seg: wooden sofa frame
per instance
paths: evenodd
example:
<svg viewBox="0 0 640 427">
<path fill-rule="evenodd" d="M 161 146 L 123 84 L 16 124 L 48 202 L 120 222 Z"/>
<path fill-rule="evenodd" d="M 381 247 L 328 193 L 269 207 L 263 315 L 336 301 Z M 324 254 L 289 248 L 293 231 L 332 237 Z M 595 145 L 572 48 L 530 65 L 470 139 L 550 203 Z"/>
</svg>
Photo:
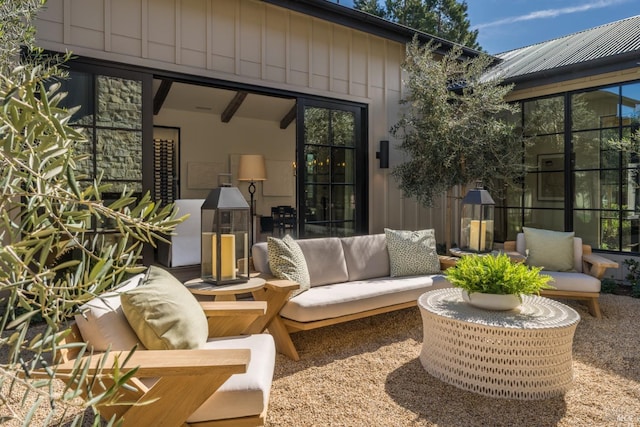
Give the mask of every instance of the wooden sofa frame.
<svg viewBox="0 0 640 427">
<path fill-rule="evenodd" d="M 146 425 L 216 427 L 243 427 L 264 426 L 266 411 L 258 416 L 193 423 L 189 424 L 185 420 L 233 374 L 246 372 L 250 357 L 250 349 L 162 350 L 138 350 L 134 352 L 113 352 L 78 357 L 79 346 L 68 345 L 82 341 L 82 337 L 75 322 L 68 336 L 58 344 L 56 372 L 56 378 L 72 382 L 77 380 L 72 373 L 79 363 L 86 367 L 87 375 L 83 397 L 87 399 L 89 386 L 94 396 L 106 390 L 114 384 L 112 368 L 117 357 L 120 364 L 119 375 L 123 375 L 135 368 L 136 372 L 128 382 L 131 387 L 119 389 L 116 404 L 99 405 L 98 410 L 102 417 L 108 420 L 114 416 L 123 421 L 122 426 L 139 426 Z M 242 335 L 262 332 L 270 322 L 270 314 L 275 308 L 275 304 L 270 311 L 268 301 L 207 302 L 200 303 L 209 321 L 209 337 L 220 337 Z M 297 288 L 296 284 L 287 283 L 276 287 L 277 292 L 270 288 L 264 290 L 262 297 L 277 302 L 288 295 L 289 287 Z M 150 389 L 141 382 L 139 378 L 160 378 Z M 94 376 L 101 380 L 91 382 Z M 126 359 L 126 366 L 121 365 Z"/>
<path fill-rule="evenodd" d="M 277 351 L 293 360 L 298 361 L 300 357 L 291 338 L 290 334 L 297 332 L 310 330 L 363 318 L 394 311 L 417 306 L 417 300 L 401 303 L 333 318 L 307 322 L 300 322 L 284 318 L 278 315 L 273 318 L 268 326 L 269 331 L 273 337 L 275 342 Z M 294 282 L 283 280 L 273 280 L 265 276 L 265 278 L 270 284 L 275 294 L 279 288 L 281 295 L 286 295 L 282 304 L 277 307 L 277 313 L 282 308 L 293 286 L 298 286 Z M 440 256 L 441 270 L 451 266 Z"/>
<path fill-rule="evenodd" d="M 605 271 L 609 268 L 619 268 L 618 263 L 593 253 L 590 245 L 582 244 L 583 256 L 582 255 L 583 273 L 590 275 L 600 280 L 603 278 Z M 585 301 L 590 314 L 596 318 L 601 319 L 602 315 L 599 302 L 600 292 L 594 292 L 566 291 L 560 290 L 544 290 L 539 293 L 543 296 L 554 298 L 565 298 Z M 516 241 L 505 241 L 504 246 L 504 252 L 516 252 Z"/>
</svg>

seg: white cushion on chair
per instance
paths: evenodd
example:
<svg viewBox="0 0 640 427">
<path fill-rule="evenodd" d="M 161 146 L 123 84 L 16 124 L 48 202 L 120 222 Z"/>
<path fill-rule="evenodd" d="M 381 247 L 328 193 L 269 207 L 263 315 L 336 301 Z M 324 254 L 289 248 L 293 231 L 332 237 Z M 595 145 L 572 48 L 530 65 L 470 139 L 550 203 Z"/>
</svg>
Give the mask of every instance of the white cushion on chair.
<svg viewBox="0 0 640 427">
<path fill-rule="evenodd" d="M 205 345 L 203 349 L 250 349 L 251 357 L 246 373 L 233 375 L 207 400 L 188 418 L 187 422 L 191 423 L 249 416 L 255 416 L 265 412 L 268 404 L 275 363 L 275 346 L 272 336 L 268 334 L 257 334 L 253 335 L 210 339 Z"/>
<path fill-rule="evenodd" d="M 600 292 L 601 288 L 601 280 L 587 274 L 574 272 L 556 272 L 543 270 L 541 274 L 550 276 L 554 279 L 548 283 L 555 288 L 551 290 L 565 291 L 588 292 Z"/>
<path fill-rule="evenodd" d="M 131 350 L 137 343 L 139 349 L 145 349 L 125 317 L 121 306 L 120 293 L 137 287 L 144 278 L 145 274 L 139 274 L 129 279 L 116 289 L 101 295 L 84 304 L 80 308 L 81 314 L 75 316 L 76 323 L 85 342 L 96 351 L 106 351 L 109 347 L 113 350 Z"/>
</svg>

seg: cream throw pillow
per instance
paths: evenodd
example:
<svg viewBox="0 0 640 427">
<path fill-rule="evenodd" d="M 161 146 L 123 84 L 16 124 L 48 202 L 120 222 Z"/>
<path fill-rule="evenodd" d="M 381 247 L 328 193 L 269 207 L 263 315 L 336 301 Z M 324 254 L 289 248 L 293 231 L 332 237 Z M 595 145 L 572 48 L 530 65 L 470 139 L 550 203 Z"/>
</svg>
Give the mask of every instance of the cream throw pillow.
<svg viewBox="0 0 640 427">
<path fill-rule="evenodd" d="M 570 271 L 574 269 L 574 232 L 561 232 L 527 227 L 523 227 L 525 241 L 525 245 L 528 255 L 526 263 L 531 266 L 543 267 L 546 271 Z"/>
<path fill-rule="evenodd" d="M 131 350 L 135 346 L 142 347 L 140 341 L 126 319 L 121 305 L 120 294 L 137 287 L 144 280 L 144 274 L 139 274 L 122 283 L 118 288 L 95 297 L 79 307 L 80 313 L 75 315 L 75 321 L 85 342 L 95 351 L 106 351 L 107 349 L 125 351 Z"/>
<path fill-rule="evenodd" d="M 385 228 L 386 241 L 389 254 L 391 277 L 418 275 L 435 274 L 440 273 L 440 264 L 436 248 L 435 230 L 430 229 L 415 231 L 395 230 Z"/>
<path fill-rule="evenodd" d="M 293 281 L 299 284 L 300 288 L 292 293 L 291 297 L 299 294 L 309 289 L 310 285 L 310 277 L 305 258 L 303 252 L 298 244 L 290 235 L 286 235 L 283 239 L 268 237 L 267 245 L 270 270 L 274 276 L 279 278 Z"/>
<path fill-rule="evenodd" d="M 208 335 L 208 326 L 205 314 L 197 300 L 181 282 L 168 272 L 158 267 L 150 266 L 146 277 L 141 285 L 120 295 L 123 311 L 129 323 L 145 347 L 150 350 L 191 349 L 200 348 L 206 343 Z"/>
</svg>

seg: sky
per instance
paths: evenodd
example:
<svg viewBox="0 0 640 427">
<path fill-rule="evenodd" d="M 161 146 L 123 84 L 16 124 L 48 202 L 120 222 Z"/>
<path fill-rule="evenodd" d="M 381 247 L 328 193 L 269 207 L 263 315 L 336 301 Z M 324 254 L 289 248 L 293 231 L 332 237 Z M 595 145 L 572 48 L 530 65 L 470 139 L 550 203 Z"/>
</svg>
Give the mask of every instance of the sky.
<svg viewBox="0 0 640 427">
<path fill-rule="evenodd" d="M 640 0 L 467 0 L 469 19 L 473 29 L 479 29 L 478 41 L 484 51 L 495 54 L 545 41 L 615 21 L 640 14 Z M 353 0 L 332 0 L 347 6 L 352 6 Z"/>
</svg>

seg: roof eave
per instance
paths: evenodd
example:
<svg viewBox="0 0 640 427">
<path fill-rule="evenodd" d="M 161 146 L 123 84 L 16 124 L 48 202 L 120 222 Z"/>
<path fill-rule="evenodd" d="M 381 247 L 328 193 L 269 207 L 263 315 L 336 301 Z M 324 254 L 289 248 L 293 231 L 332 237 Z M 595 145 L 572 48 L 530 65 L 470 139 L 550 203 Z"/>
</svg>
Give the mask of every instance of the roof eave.
<svg viewBox="0 0 640 427">
<path fill-rule="evenodd" d="M 299 12 L 311 16 L 398 42 L 407 43 L 416 35 L 421 42 L 435 41 L 440 47 L 436 52 L 443 55 L 457 44 L 427 33 L 423 32 L 398 24 L 389 21 L 373 15 L 323 0 L 261 0 L 264 2 Z M 477 50 L 459 45 L 462 49 L 463 56 L 470 57 L 476 57 L 484 53 Z M 494 57 L 497 63 L 498 58 Z"/>
</svg>

